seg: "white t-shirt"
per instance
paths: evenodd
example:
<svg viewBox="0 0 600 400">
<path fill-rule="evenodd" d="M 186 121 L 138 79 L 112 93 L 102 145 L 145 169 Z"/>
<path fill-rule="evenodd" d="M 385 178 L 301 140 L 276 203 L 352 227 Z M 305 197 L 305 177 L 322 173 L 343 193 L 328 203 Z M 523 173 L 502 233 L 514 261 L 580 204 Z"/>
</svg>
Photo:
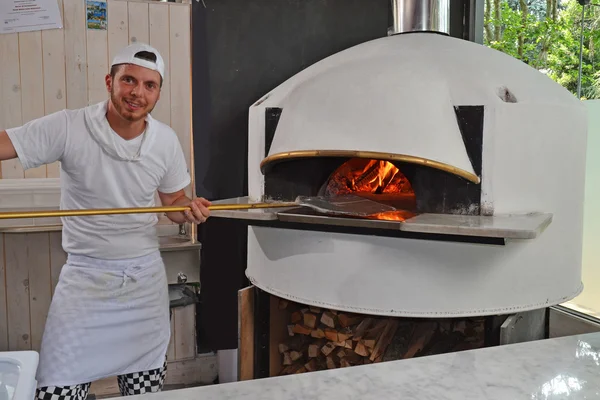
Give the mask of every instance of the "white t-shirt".
<svg viewBox="0 0 600 400">
<path fill-rule="evenodd" d="M 77 110 L 64 110 L 27 123 L 20 127 L 7 130 L 23 168 L 28 169 L 57 161 L 61 161 L 61 209 L 83 209 L 149 207 L 155 206 L 155 195 L 157 190 L 166 193 L 172 193 L 187 187 L 191 181 L 181 146 L 175 133 L 170 127 L 148 116 L 146 129 L 143 134 L 129 141 L 123 139 L 111 129 L 105 116 L 107 101 Z M 159 249 L 155 226 L 158 219 L 154 213 L 142 214 L 125 214 L 76 217 L 63 217 L 63 247 L 66 252 L 104 259 L 123 259 L 146 255 Z"/>
</svg>

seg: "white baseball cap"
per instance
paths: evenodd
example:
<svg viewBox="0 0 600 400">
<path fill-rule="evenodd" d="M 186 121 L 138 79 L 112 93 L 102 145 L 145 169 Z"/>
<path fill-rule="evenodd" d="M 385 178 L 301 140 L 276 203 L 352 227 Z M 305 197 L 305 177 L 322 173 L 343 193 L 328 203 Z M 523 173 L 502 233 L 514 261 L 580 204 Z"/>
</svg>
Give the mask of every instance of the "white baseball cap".
<svg viewBox="0 0 600 400">
<path fill-rule="evenodd" d="M 159 73 L 164 80 L 164 71 L 165 69 L 164 62 L 160 54 L 155 48 L 143 43 L 136 42 L 122 49 L 117 53 L 112 62 L 111 67 L 120 64 L 133 64 L 159 72 Z M 140 52 L 148 52 L 154 54 L 156 57 L 156 61 L 152 61 L 135 56 Z"/>
</svg>

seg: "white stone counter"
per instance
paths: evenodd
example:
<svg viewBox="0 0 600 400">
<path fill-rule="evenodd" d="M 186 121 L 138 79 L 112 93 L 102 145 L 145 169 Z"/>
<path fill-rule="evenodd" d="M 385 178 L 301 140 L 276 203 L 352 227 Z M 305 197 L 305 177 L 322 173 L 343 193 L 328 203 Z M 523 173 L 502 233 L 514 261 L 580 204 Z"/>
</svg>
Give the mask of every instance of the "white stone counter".
<svg viewBox="0 0 600 400">
<path fill-rule="evenodd" d="M 578 399 L 600 398 L 600 333 L 581 335 L 426 357 L 288 376 L 170 391 L 136 397 L 148 400 L 185 400 L 200 399 L 204 400 L 253 399 L 269 400 L 356 399 L 366 400 L 397 399 L 462 399 L 527 399 L 531 400 Z"/>
</svg>

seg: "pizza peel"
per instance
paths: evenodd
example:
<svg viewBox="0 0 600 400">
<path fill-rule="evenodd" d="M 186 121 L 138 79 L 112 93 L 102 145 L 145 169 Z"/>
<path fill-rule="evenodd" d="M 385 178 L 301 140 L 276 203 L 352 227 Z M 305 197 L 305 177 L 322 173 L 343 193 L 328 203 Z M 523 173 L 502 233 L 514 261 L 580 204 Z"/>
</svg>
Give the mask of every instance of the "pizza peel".
<svg viewBox="0 0 600 400">
<path fill-rule="evenodd" d="M 355 195 L 342 195 L 333 197 L 317 196 L 298 196 L 294 202 L 270 202 L 239 204 L 215 204 L 208 207 L 210 211 L 239 210 L 282 208 L 307 207 L 323 214 L 330 215 L 366 218 L 373 215 L 385 212 L 396 211 L 394 207 Z M 20 211 L 0 212 L 0 220 L 13 219 L 82 216 L 122 214 L 163 213 L 191 210 L 190 206 L 161 206 L 155 207 L 88 209 L 54 210 Z"/>
</svg>

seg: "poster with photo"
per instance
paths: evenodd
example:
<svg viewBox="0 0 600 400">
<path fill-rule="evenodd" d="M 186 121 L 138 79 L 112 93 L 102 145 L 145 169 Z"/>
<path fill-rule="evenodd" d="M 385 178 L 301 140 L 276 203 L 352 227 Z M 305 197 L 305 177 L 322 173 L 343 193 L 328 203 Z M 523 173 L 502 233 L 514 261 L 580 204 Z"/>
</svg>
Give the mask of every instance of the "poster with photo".
<svg viewBox="0 0 600 400">
<path fill-rule="evenodd" d="M 0 34 L 43 30 L 50 29 L 58 29 L 63 27 L 57 0 L 0 0 Z"/>
<path fill-rule="evenodd" d="M 87 18 L 87 28 L 95 30 L 107 30 L 107 4 L 105 1 L 95 0 L 86 0 L 87 2 L 86 12 Z"/>
</svg>

